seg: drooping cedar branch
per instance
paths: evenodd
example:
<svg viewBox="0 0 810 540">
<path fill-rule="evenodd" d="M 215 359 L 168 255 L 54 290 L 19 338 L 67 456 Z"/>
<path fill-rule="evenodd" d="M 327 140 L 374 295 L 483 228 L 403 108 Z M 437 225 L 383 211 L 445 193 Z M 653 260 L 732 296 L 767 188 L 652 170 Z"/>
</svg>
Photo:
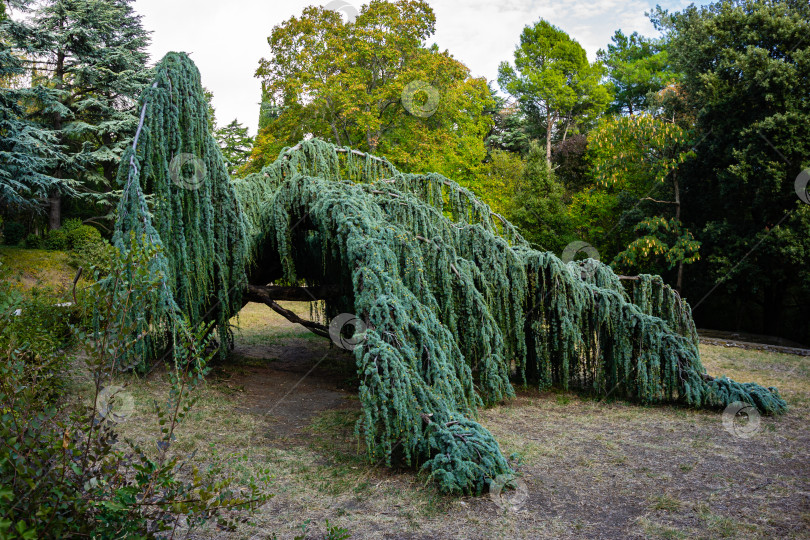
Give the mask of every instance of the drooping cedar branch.
<svg viewBox="0 0 810 540">
<path fill-rule="evenodd" d="M 421 465 L 446 492 L 481 493 L 496 476 L 512 472 L 494 436 L 475 419 L 479 407 L 515 397 L 514 383 L 575 389 L 647 403 L 675 403 L 695 407 L 720 407 L 743 400 L 770 414 L 787 408 L 776 389 L 708 376 L 700 360 L 696 330 L 689 305 L 658 276 L 642 275 L 622 281 L 608 265 L 589 260 L 587 273 L 577 261 L 566 264 L 552 253 L 535 251 L 508 221 L 493 214 L 489 206 L 464 187 L 439 174 L 405 174 L 384 159 L 312 139 L 286 150 L 259 173 L 232 180 L 207 126 L 207 109 L 197 69 L 185 55 L 171 53 L 156 67 L 156 82 L 141 98 L 145 130 L 124 158 L 118 175 L 124 188 L 114 237 L 120 250 L 143 238 L 163 247 L 149 271 L 166 276 L 154 299 L 158 334 L 171 340 L 179 318 L 217 322 L 223 342 L 229 337 L 228 322 L 241 308 L 245 294 L 266 304 L 289 319 L 326 336 L 325 327 L 304 320 L 275 303 L 278 295 L 323 297 L 324 318 L 362 314 L 365 331 L 354 350 L 363 412 L 357 426 L 372 459 Z M 330 295 L 327 290 L 284 291 L 248 286 L 248 275 L 294 283 L 331 283 L 347 294 Z M 177 158 L 193 166 L 194 174 L 182 176 Z"/>
</svg>

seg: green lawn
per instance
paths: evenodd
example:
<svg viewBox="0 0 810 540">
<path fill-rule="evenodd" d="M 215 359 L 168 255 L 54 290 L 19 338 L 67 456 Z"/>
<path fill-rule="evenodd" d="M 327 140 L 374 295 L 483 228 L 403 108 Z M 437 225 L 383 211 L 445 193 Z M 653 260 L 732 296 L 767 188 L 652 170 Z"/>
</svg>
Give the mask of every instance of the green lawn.
<svg viewBox="0 0 810 540">
<path fill-rule="evenodd" d="M 69 255 L 65 252 L 33 249 L 25 249 L 0 245 L 0 262 L 11 271 L 10 278 L 14 280 L 23 290 L 27 290 L 34 286 L 41 287 L 45 286 L 66 288 L 70 286 L 77 270 L 68 264 Z"/>
</svg>

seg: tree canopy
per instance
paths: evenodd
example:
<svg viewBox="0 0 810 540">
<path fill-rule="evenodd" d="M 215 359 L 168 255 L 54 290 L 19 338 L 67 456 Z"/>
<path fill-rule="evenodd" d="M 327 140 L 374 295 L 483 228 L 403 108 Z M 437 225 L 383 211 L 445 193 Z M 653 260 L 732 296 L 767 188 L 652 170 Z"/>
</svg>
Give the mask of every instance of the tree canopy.
<svg viewBox="0 0 810 540">
<path fill-rule="evenodd" d="M 807 258 L 810 251 L 810 207 L 796 196 L 794 185 L 800 172 L 810 165 L 810 124 L 810 103 L 805 92 L 796 92 L 810 83 L 810 7 L 806 2 L 782 1 L 723 0 L 705 7 L 690 7 L 675 15 L 660 10 L 653 16 L 669 42 L 667 50 L 674 69 L 681 74 L 682 98 L 688 111 L 694 116 L 698 136 L 695 157 L 683 166 L 684 209 L 689 209 L 686 221 L 702 243 L 702 251 L 709 255 L 696 265 L 692 288 L 701 298 L 711 292 L 700 312 L 707 324 L 722 325 L 729 312 L 739 313 L 738 325 L 753 326 L 768 334 L 789 334 L 805 340 L 810 339 L 810 276 L 807 272 Z"/>
<path fill-rule="evenodd" d="M 50 107 L 58 106 L 52 94 L 41 86 L 33 88 L 12 88 L 12 80 L 25 73 L 23 62 L 14 53 L 6 38 L 0 37 L 0 81 L 4 81 L 4 88 L 0 89 L 0 206 L 10 210 L 27 209 L 39 211 L 39 200 L 56 190 L 70 191 L 72 183 L 52 177 L 48 174 L 57 158 L 59 151 L 54 133 L 50 130 L 27 120 L 24 103 L 35 103 Z M 0 28 L 5 33 L 10 22 L 5 15 L 5 4 L 0 1 Z"/>
<path fill-rule="evenodd" d="M 247 162 L 253 143 L 253 139 L 249 134 L 248 128 L 243 126 L 236 118 L 228 124 L 220 128 L 216 129 L 214 133 L 223 155 L 228 164 L 228 172 L 232 175 Z"/>
<path fill-rule="evenodd" d="M 593 165 L 593 173 L 599 185 L 610 188 L 613 193 L 620 192 L 637 201 L 633 208 L 617 219 L 637 222 L 633 228 L 635 238 L 629 240 L 626 248 L 616 255 L 615 262 L 618 268 L 628 271 L 637 271 L 641 268 L 656 269 L 659 273 L 679 266 L 679 275 L 676 286 L 681 291 L 683 265 L 698 261 L 700 244 L 681 222 L 681 189 L 677 174 L 678 167 L 694 154 L 691 149 L 692 139 L 689 131 L 672 121 L 646 113 L 604 119 L 591 134 L 589 149 Z"/>
<path fill-rule="evenodd" d="M 34 87 L 41 88 L 48 98 L 32 101 L 26 115 L 28 119 L 50 131 L 58 146 L 48 163 L 47 174 L 64 181 L 72 180 L 79 193 L 103 195 L 111 189 L 120 158 L 134 132 L 137 121 L 134 111 L 135 101 L 150 77 L 145 49 L 149 43 L 148 33 L 142 28 L 141 17 L 134 12 L 131 0 L 113 0 L 102 2 L 87 0 L 45 0 L 34 5 L 29 2 L 22 2 L 23 7 L 34 9 L 29 19 L 10 21 L 5 30 L 28 69 Z M 57 190 L 50 193 L 51 228 L 59 227 L 61 220 L 61 193 Z"/>
<path fill-rule="evenodd" d="M 405 170 L 434 170 L 470 179 L 486 154 L 484 140 L 493 122 L 487 112 L 495 103 L 485 80 L 470 77 L 469 69 L 447 53 L 425 43 L 435 31 L 435 16 L 428 4 L 421 0 L 409 0 L 396 3 L 374 0 L 362 8 L 355 21 L 346 24 L 337 12 L 317 7 L 306 8 L 300 17 L 294 17 L 275 27 L 268 41 L 273 56 L 262 61 L 256 73 L 263 85 L 262 120 L 249 170 L 255 171 L 272 162 L 281 149 L 307 137 L 317 137 L 337 144 L 382 154 Z"/>
<path fill-rule="evenodd" d="M 520 43 L 514 53 L 514 66 L 504 61 L 499 68 L 499 83 L 503 90 L 516 97 L 526 113 L 541 118 L 545 125 L 546 159 L 550 163 L 553 137 L 564 139 L 571 128 L 584 118 L 593 118 L 604 110 L 610 98 L 609 89 L 600 81 L 605 73 L 601 64 L 588 62 L 584 49 L 562 30 L 542 19 L 534 25 L 525 27 L 520 37 Z M 557 135 L 560 128 L 563 136 Z"/>
<path fill-rule="evenodd" d="M 664 41 L 644 37 L 635 32 L 628 36 L 618 29 L 611 38 L 612 43 L 608 44 L 607 50 L 600 49 L 597 54 L 597 59 L 607 67 L 608 79 L 613 87 L 613 101 L 609 109 L 613 113 L 626 113 L 632 115 L 647 110 L 650 95 L 675 82 L 677 76 L 671 71 Z"/>
</svg>

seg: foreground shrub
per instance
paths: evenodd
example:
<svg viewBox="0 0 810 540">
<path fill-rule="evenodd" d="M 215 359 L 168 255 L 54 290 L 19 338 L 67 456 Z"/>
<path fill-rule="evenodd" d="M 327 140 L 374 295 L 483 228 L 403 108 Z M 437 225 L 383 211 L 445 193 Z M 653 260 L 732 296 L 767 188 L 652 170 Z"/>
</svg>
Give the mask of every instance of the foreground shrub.
<svg viewBox="0 0 810 540">
<path fill-rule="evenodd" d="M 18 287 L 16 287 L 12 279 L 12 273 L 8 266 L 4 264 L 0 260 L 0 321 L 8 320 L 11 314 L 24 299 Z M 0 332 L 0 340 L 4 334 Z"/>
<path fill-rule="evenodd" d="M 93 330 L 72 327 L 72 335 L 83 354 L 82 361 L 90 377 L 92 392 L 88 401 L 66 395 L 42 398 L 42 366 L 52 371 L 51 362 L 69 363 L 58 354 L 36 354 L 34 342 L 22 338 L 12 310 L 0 311 L 0 425 L 0 538 L 78 537 L 113 538 L 151 538 L 181 528 L 187 531 L 214 518 L 222 527 L 233 527 L 237 516 L 256 509 L 270 497 L 260 490 L 270 477 L 265 474 L 242 489 L 235 488 L 232 477 L 218 478 L 187 464 L 188 457 L 175 452 L 176 431 L 195 402 L 192 393 L 207 372 L 211 336 L 208 324 L 193 328 L 184 322 L 174 329 L 178 339 L 173 356 L 168 399 L 153 407 L 161 430 L 156 434 L 157 454 L 129 441 L 119 441 L 116 428 L 123 392 L 111 383 L 117 360 L 137 345 L 130 337 L 137 318 L 149 320 L 149 300 L 162 279 L 149 273 L 149 259 L 155 255 L 154 249 L 135 250 L 114 260 L 108 279 L 94 284 L 88 291 L 95 301 Z M 13 307 L 14 299 L 2 298 L 0 304 Z"/>
<path fill-rule="evenodd" d="M 8 268 L 0 263 L 0 364 L 15 351 L 17 355 L 23 362 L 29 386 L 39 400 L 48 401 L 56 397 L 63 387 L 61 378 L 57 376 L 64 365 L 63 351 L 70 331 L 69 324 L 70 310 L 57 305 L 59 298 L 54 290 L 34 288 L 24 295 L 14 281 Z"/>
</svg>

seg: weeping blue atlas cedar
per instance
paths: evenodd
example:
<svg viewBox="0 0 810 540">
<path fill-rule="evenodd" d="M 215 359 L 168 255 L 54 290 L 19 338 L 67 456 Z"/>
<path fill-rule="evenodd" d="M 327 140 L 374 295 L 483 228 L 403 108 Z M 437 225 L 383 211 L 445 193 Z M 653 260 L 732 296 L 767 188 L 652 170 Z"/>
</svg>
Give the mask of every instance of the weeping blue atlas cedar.
<svg viewBox="0 0 810 540">
<path fill-rule="evenodd" d="M 532 249 L 515 228 L 471 192 L 439 174 L 402 174 L 388 160 L 313 139 L 284 150 L 275 162 L 259 172 L 233 181 L 208 127 L 206 105 L 197 69 L 185 54 L 170 53 L 157 65 L 155 83 L 144 91 L 140 101 L 142 123 L 134 144 L 123 158 L 119 176 L 123 190 L 115 236 L 116 247 L 126 251 L 133 241 L 152 243 L 161 249 L 152 264 L 164 279 L 155 299 L 140 362 L 171 346 L 182 320 L 217 324 L 222 352 L 230 338 L 228 320 L 241 309 L 247 284 L 280 283 L 330 287 L 337 292 L 322 304 L 326 318 L 345 312 L 358 315 L 368 328 L 355 352 L 363 413 L 356 427 L 371 459 L 422 466 L 446 493 L 481 493 L 495 476 L 511 472 L 495 438 L 475 420 L 478 408 L 513 397 L 515 384 L 574 389 L 646 403 L 676 403 L 696 407 L 722 407 L 739 400 L 755 405 L 762 413 L 779 413 L 787 407 L 775 389 L 708 376 L 700 361 L 697 336 L 688 304 L 657 276 L 642 275 L 625 287 L 609 267 L 593 260 L 565 264 L 553 254 Z M 191 171 L 177 165 L 178 156 L 190 156 Z"/>
</svg>

